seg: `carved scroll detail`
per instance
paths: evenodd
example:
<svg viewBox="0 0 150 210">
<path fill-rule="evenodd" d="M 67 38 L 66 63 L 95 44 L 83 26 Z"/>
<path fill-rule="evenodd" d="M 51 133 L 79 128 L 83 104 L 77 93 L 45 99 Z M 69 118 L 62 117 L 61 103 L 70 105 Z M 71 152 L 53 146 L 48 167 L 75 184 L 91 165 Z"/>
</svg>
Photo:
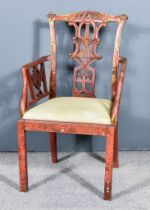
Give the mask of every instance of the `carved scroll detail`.
<svg viewBox="0 0 150 210">
<path fill-rule="evenodd" d="M 104 14 L 99 12 L 93 11 L 81 11 L 83 12 L 78 12 L 70 14 L 68 16 L 67 20 L 72 21 L 76 21 L 74 20 L 79 21 L 84 21 L 89 19 L 90 20 L 104 20 L 103 15 L 104 17 Z"/>
<path fill-rule="evenodd" d="M 49 21 L 53 21 L 54 19 L 57 15 L 55 13 L 49 12 L 49 14 L 47 15 L 49 19 Z"/>
</svg>

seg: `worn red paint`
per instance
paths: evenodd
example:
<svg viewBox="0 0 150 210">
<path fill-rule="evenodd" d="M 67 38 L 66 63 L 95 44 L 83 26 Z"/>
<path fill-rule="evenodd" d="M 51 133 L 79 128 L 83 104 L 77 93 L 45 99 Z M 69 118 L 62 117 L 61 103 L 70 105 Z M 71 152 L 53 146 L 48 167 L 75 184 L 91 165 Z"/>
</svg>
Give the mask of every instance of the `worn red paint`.
<svg viewBox="0 0 150 210">
<path fill-rule="evenodd" d="M 96 70 L 90 65 L 96 61 L 102 59 L 102 57 L 96 53 L 96 48 L 99 43 L 100 45 L 100 40 L 98 36 L 98 31 L 110 22 L 118 22 L 118 27 L 116 35 L 113 59 L 112 74 L 112 109 L 111 114 L 112 124 L 108 125 L 93 124 L 87 123 L 71 123 L 31 120 L 25 120 L 21 118 L 18 122 L 18 142 L 19 158 L 20 180 L 20 191 L 24 192 L 28 190 L 27 156 L 26 145 L 26 131 L 39 131 L 48 132 L 50 136 L 52 162 L 57 163 L 57 146 L 56 133 L 70 133 L 75 134 L 98 135 L 106 136 L 106 161 L 105 172 L 104 195 L 104 199 L 111 200 L 112 182 L 112 167 L 118 167 L 118 117 L 122 88 L 126 66 L 127 60 L 119 55 L 122 29 L 127 19 L 127 15 L 113 16 L 102 13 L 90 11 L 86 11 L 63 15 L 58 15 L 51 13 L 48 16 L 50 25 L 51 45 L 51 55 L 42 57 L 36 61 L 30 63 L 23 66 L 22 70 L 23 80 L 23 86 L 20 107 L 21 117 L 35 103 L 48 95 L 50 99 L 56 97 L 56 42 L 55 21 L 66 21 L 70 25 L 75 27 L 75 35 L 73 39 L 76 47 L 75 52 L 69 55 L 79 63 L 74 69 L 73 95 L 77 96 L 94 97 Z M 44 63 L 50 61 L 50 87 L 48 91 Z M 91 24 L 93 28 L 93 35 L 89 34 L 90 26 Z M 81 30 L 84 24 L 85 28 L 84 35 L 81 35 Z M 77 83 L 81 83 L 81 88 L 79 88 Z M 88 83 L 91 88 L 86 88 Z M 83 50 L 81 49 L 81 45 L 83 46 Z M 29 95 L 31 96 L 29 100 Z"/>
</svg>

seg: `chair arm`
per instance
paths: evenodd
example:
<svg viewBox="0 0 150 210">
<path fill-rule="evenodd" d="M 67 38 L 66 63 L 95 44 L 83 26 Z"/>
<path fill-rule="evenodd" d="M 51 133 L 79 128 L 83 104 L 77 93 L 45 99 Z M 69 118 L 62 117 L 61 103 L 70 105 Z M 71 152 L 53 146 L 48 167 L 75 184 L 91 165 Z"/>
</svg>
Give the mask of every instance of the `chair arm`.
<svg viewBox="0 0 150 210">
<path fill-rule="evenodd" d="M 121 65 L 120 67 L 120 71 L 119 80 L 117 86 L 117 91 L 114 101 L 112 108 L 111 117 L 112 122 L 116 124 L 118 120 L 118 116 L 120 105 L 120 101 L 122 92 L 122 88 L 125 74 L 126 67 L 127 63 L 127 59 L 122 57 L 119 57 L 119 64 Z"/>
<path fill-rule="evenodd" d="M 23 69 L 28 69 L 36 66 L 44 62 L 49 61 L 51 60 L 51 56 L 49 55 L 45 56 L 44 56 L 40 58 L 35 61 L 33 61 L 24 65 L 22 68 Z"/>
<path fill-rule="evenodd" d="M 39 100 L 49 95 L 49 92 L 47 86 L 45 70 L 45 66 L 44 63 L 51 60 L 51 58 L 49 54 L 48 56 L 44 56 L 35 61 L 29 63 L 24 65 L 22 68 L 22 80 L 23 78 L 22 92 L 20 104 L 20 113 L 22 117 L 26 111 L 30 108 L 30 106 L 37 102 Z M 29 98 L 29 92 L 31 96 L 30 100 Z M 35 91 L 36 88 L 37 94 Z"/>
</svg>

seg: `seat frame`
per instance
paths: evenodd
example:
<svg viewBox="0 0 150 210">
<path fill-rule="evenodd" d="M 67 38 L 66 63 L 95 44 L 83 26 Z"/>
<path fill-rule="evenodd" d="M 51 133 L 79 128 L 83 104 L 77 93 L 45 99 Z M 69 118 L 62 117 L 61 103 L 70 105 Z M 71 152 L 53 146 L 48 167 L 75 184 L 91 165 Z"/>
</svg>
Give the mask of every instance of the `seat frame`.
<svg viewBox="0 0 150 210">
<path fill-rule="evenodd" d="M 122 29 L 127 19 L 126 15 L 113 16 L 103 13 L 101 13 L 90 11 L 83 12 L 81 12 L 58 16 L 58 15 L 51 13 L 48 16 L 49 21 L 50 25 L 51 45 L 51 55 L 45 56 L 33 62 L 27 64 L 22 67 L 23 84 L 21 101 L 20 104 L 20 108 L 21 118 L 18 122 L 18 143 L 19 163 L 20 185 L 20 191 L 24 192 L 28 191 L 28 180 L 27 157 L 26 132 L 29 131 L 35 131 L 48 132 L 50 136 L 50 145 L 52 162 L 55 163 L 58 161 L 57 154 L 57 133 L 80 134 L 87 135 L 91 135 L 106 136 L 106 156 L 105 167 L 104 190 L 104 200 L 111 200 L 112 190 L 112 169 L 119 167 L 118 156 L 118 118 L 122 88 L 125 72 L 126 67 L 127 59 L 120 56 L 119 53 Z M 28 110 L 37 102 L 44 97 L 49 96 L 49 99 L 56 97 L 56 44 L 55 21 L 66 21 L 70 23 L 68 24 L 73 24 L 78 21 L 86 22 L 93 21 L 101 22 L 102 21 L 106 24 L 109 22 L 118 22 L 118 27 L 116 35 L 114 51 L 112 73 L 112 105 L 111 116 L 112 124 L 107 125 L 105 124 L 81 123 L 65 122 L 48 121 L 36 120 L 31 120 L 23 119 L 24 113 Z M 48 91 L 46 80 L 45 66 L 45 62 L 50 62 L 50 87 Z M 94 97 L 94 95 L 88 95 L 87 90 L 84 89 L 85 97 Z M 76 54 L 72 54 L 69 56 L 76 58 L 77 61 L 80 55 Z M 80 97 L 80 94 L 74 90 L 74 96 Z M 35 94 L 35 88 L 39 92 Z M 91 58 L 97 60 L 98 60 L 98 56 L 97 58 Z M 29 95 L 32 97 L 29 100 Z M 75 42 L 78 40 L 76 38 Z M 40 88 L 43 87 L 43 90 Z"/>
</svg>

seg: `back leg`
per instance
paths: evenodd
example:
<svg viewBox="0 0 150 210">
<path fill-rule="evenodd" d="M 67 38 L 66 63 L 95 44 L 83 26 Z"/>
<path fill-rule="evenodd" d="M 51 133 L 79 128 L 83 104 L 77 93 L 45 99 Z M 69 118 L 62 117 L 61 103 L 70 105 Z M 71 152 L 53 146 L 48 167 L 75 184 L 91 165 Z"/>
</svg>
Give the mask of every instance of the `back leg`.
<svg viewBox="0 0 150 210">
<path fill-rule="evenodd" d="M 55 132 L 51 132 L 49 133 L 50 135 L 50 143 L 51 155 L 52 163 L 57 163 L 57 134 Z"/>
</svg>

